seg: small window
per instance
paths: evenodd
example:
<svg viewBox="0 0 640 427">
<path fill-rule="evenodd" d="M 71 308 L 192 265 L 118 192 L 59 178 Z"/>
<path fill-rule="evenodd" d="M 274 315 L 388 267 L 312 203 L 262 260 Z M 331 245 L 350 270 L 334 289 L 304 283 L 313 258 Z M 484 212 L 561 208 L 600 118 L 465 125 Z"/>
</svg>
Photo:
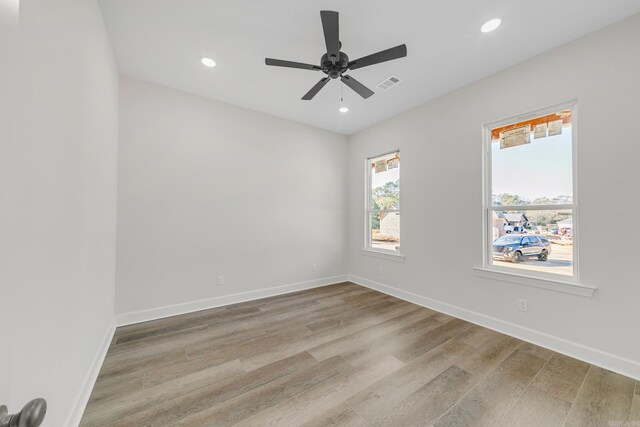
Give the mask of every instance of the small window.
<svg viewBox="0 0 640 427">
<path fill-rule="evenodd" d="M 576 277 L 575 253 L 577 232 L 576 223 L 577 207 L 574 200 L 575 194 L 574 187 L 575 105 L 565 107 L 527 116 L 487 127 L 488 142 L 486 165 L 486 183 L 485 210 L 487 218 L 487 241 L 488 255 L 486 261 L 488 267 L 519 272 L 535 276 L 555 275 Z M 524 237 L 518 242 L 517 236 Z"/>
<path fill-rule="evenodd" d="M 391 153 L 367 159 L 367 179 L 366 234 L 366 247 L 372 249 L 397 252 L 400 250 L 400 153 L 396 151 Z"/>
</svg>

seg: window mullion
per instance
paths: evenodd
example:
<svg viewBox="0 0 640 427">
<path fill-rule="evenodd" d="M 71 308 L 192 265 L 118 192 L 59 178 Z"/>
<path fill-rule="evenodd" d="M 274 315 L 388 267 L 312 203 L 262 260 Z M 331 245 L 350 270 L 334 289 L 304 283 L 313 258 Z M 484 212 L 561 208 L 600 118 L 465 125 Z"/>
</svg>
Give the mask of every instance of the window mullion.
<svg viewBox="0 0 640 427">
<path fill-rule="evenodd" d="M 575 204 L 558 204 L 556 205 L 553 204 L 549 205 L 491 205 L 488 210 L 495 211 L 501 211 L 524 210 L 571 210 L 575 208 Z"/>
</svg>

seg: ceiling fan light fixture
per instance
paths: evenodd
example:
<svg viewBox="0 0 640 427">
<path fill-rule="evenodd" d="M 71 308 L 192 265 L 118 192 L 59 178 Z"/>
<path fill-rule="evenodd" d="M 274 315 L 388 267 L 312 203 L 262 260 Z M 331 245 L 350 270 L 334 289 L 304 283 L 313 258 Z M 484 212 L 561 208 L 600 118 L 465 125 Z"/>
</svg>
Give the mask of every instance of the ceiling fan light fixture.
<svg viewBox="0 0 640 427">
<path fill-rule="evenodd" d="M 493 31 L 498 28 L 501 24 L 501 19 L 497 18 L 496 18 L 489 20 L 483 24 L 481 28 L 481 32 L 486 33 L 488 33 Z"/>
<path fill-rule="evenodd" d="M 343 106 L 339 108 L 339 112 L 342 113 L 347 113 L 349 110 L 349 108 L 345 106 Z"/>
<path fill-rule="evenodd" d="M 217 65 L 215 61 L 212 59 L 207 57 L 203 57 L 202 59 L 201 57 L 201 63 L 205 66 L 211 68 L 215 67 Z"/>
</svg>

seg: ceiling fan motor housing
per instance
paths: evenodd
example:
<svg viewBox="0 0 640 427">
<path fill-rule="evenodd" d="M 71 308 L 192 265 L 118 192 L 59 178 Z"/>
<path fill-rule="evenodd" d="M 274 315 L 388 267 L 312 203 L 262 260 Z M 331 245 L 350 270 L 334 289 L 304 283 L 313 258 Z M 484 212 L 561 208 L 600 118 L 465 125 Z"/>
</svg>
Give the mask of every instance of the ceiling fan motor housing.
<svg viewBox="0 0 640 427">
<path fill-rule="evenodd" d="M 348 68 L 349 59 L 347 55 L 343 52 L 339 52 L 339 58 L 334 64 L 327 54 L 324 54 L 321 58 L 320 62 L 321 66 L 321 70 L 326 74 L 333 79 L 339 78 Z"/>
</svg>

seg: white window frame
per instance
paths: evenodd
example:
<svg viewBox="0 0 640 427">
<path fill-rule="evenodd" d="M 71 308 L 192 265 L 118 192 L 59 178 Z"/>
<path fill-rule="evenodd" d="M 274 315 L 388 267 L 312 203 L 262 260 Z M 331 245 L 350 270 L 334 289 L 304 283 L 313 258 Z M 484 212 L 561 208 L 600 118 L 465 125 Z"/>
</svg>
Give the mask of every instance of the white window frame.
<svg viewBox="0 0 640 427">
<path fill-rule="evenodd" d="M 580 244 L 578 186 L 577 148 L 578 130 L 578 107 L 577 100 L 547 107 L 483 125 L 483 268 L 484 272 L 494 272 L 511 277 L 482 274 L 480 276 L 495 278 L 502 280 L 551 289 L 587 296 L 591 296 L 596 289 L 579 284 L 579 252 Z M 567 109 L 572 109 L 572 175 L 573 203 L 560 205 L 542 205 L 506 206 L 494 207 L 492 201 L 492 153 L 491 146 L 492 142 L 491 133 L 492 129 L 536 118 Z M 548 210 L 559 210 L 568 209 L 572 210 L 573 264 L 573 276 L 497 266 L 493 264 L 492 247 L 492 210 Z M 530 279 L 538 279 L 537 282 Z"/>
<path fill-rule="evenodd" d="M 405 258 L 401 251 L 402 246 L 403 226 L 402 217 L 400 220 L 400 242 L 397 250 L 391 250 L 372 247 L 371 234 L 371 216 L 373 212 L 371 208 L 372 191 L 371 166 L 371 161 L 376 158 L 385 156 L 396 153 L 400 154 L 400 149 L 395 149 L 380 154 L 369 156 L 364 160 L 365 168 L 365 182 L 364 231 L 364 247 L 361 252 L 366 255 L 403 262 Z M 401 213 L 402 198 L 401 194 L 398 209 L 393 209 L 383 210 L 379 212 L 397 213 Z M 400 158 L 400 162 L 399 181 L 402 174 L 402 158 Z M 400 193 L 402 192 L 402 184 L 400 184 Z"/>
</svg>

